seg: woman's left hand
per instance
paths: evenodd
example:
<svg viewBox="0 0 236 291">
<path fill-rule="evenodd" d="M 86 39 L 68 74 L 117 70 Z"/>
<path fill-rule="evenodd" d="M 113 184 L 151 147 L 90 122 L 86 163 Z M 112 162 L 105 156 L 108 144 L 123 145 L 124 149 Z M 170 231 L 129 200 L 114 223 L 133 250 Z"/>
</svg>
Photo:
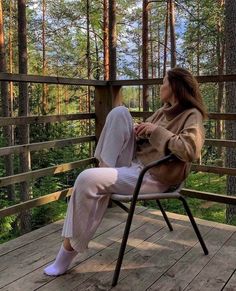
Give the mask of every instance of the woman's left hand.
<svg viewBox="0 0 236 291">
<path fill-rule="evenodd" d="M 135 127 L 135 132 L 137 137 L 142 136 L 148 136 L 158 127 L 152 123 L 148 122 L 145 122 L 140 124 Z"/>
</svg>

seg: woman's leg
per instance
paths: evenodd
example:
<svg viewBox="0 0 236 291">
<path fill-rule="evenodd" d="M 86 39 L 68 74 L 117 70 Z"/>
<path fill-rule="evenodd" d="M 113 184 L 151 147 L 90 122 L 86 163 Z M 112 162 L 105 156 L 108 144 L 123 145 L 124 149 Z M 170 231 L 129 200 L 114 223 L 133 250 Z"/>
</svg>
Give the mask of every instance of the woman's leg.
<svg viewBox="0 0 236 291">
<path fill-rule="evenodd" d="M 73 259 L 77 252 L 83 252 L 87 249 L 89 241 L 91 240 L 101 221 L 105 213 L 110 197 L 110 193 L 129 194 L 133 192 L 137 181 L 138 176 L 142 168 L 140 165 L 135 164 L 130 167 L 112 168 L 94 168 L 83 171 L 78 177 L 75 183 L 74 189 L 68 208 L 62 234 L 65 238 L 64 245 L 70 240 L 68 246 L 75 251 L 70 252 L 70 249 L 66 249 L 64 252 L 60 250 L 59 254 L 55 262 L 44 270 L 46 274 L 55 276 L 64 273 Z M 163 185 L 159 184 L 148 173 L 144 179 L 141 190 L 142 193 L 154 192 L 159 191 L 163 191 Z"/>
<path fill-rule="evenodd" d="M 104 126 L 97 145 L 94 156 L 100 161 L 100 165 L 110 167 L 117 167 L 130 166 L 134 155 L 134 151 L 135 139 L 133 127 L 133 121 L 131 116 L 127 108 L 123 106 L 118 106 L 110 111 L 108 115 Z"/>
<path fill-rule="evenodd" d="M 109 202 L 109 196 L 107 195 L 96 196 L 97 192 L 99 191 L 103 192 L 105 190 L 99 188 L 99 181 L 98 181 L 88 174 L 82 173 L 78 178 L 74 187 L 74 192 L 70 200 L 62 234 L 65 238 L 55 262 L 43 270 L 46 274 L 54 276 L 64 273 L 77 253 L 74 248 L 79 252 L 84 251 L 87 247 L 88 242 L 91 238 L 102 218 Z M 130 166 L 134 152 L 134 135 L 132 118 L 127 108 L 123 106 L 118 106 L 109 113 L 95 152 L 95 156 L 99 161 L 102 166 L 113 167 Z M 98 178 L 106 182 L 103 187 L 109 186 L 109 183 L 113 184 L 116 179 L 113 171 L 104 171 L 105 175 L 101 175 L 101 170 Z M 92 220 L 93 215 L 96 216 L 94 224 Z M 86 211 L 92 212 L 89 218 Z M 85 176 L 91 180 L 87 182 Z M 80 198 L 85 196 L 85 200 Z M 73 242 L 74 236 L 76 243 Z M 93 181 L 93 186 L 91 185 L 91 181 Z"/>
</svg>

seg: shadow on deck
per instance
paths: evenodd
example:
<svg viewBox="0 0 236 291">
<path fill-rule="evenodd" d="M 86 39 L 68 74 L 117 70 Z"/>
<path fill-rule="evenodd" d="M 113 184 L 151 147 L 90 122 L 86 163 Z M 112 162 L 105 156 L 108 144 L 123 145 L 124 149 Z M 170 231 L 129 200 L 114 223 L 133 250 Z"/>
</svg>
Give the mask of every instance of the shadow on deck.
<svg viewBox="0 0 236 291">
<path fill-rule="evenodd" d="M 199 227 L 209 250 L 209 256 L 204 255 L 186 216 L 169 213 L 174 228 L 174 232 L 169 232 L 159 211 L 138 207 L 135 216 L 118 285 L 111 290 L 133 290 L 137 291 L 150 290 L 215 290 L 236 290 L 236 227 L 216 223 L 197 219 Z M 112 278 L 120 244 L 119 243 L 124 229 L 126 214 L 117 207 L 108 209 L 105 217 L 94 238 L 87 253 L 77 256 L 70 269 L 65 275 L 58 277 L 49 277 L 43 274 L 43 268 L 54 259 L 62 240 L 60 235 L 63 221 L 54 223 L 20 237 L 7 243 L 0 245 L 0 291 L 25 290 L 60 290 L 110 290 Z"/>
</svg>

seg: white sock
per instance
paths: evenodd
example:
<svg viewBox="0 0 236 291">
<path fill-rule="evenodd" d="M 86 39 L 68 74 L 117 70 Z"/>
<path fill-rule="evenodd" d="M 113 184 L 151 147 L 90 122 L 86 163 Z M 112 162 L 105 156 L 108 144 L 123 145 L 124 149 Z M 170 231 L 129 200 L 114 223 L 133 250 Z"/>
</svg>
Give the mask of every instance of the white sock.
<svg viewBox="0 0 236 291">
<path fill-rule="evenodd" d="M 44 273 L 50 276 L 57 276 L 65 273 L 73 259 L 78 253 L 75 250 L 71 251 L 66 250 L 62 243 L 62 245 L 56 258 L 55 262 L 44 269 Z"/>
</svg>

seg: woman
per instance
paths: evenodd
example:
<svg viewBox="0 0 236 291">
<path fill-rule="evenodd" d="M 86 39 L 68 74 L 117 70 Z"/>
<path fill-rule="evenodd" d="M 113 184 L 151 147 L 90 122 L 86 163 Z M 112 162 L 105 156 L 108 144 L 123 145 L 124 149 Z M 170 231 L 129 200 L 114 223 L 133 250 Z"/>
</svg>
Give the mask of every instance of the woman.
<svg viewBox="0 0 236 291">
<path fill-rule="evenodd" d="M 199 158 L 204 139 L 203 119 L 207 116 L 196 79 L 187 70 L 180 68 L 175 68 L 167 72 L 160 90 L 160 99 L 165 104 L 144 122 L 134 127 L 131 116 L 126 108 L 122 106 L 116 107 L 109 113 L 95 152 L 95 156 L 99 161 L 99 168 L 93 168 L 85 170 L 77 177 L 69 204 L 62 234 L 64 241 L 54 263 L 43 270 L 46 274 L 52 276 L 57 276 L 65 273 L 74 257 L 87 249 L 89 241 L 91 240 L 103 217 L 107 207 L 111 193 L 128 194 L 133 192 L 139 173 L 146 164 L 158 159 L 171 152 L 180 158 L 176 161 L 151 170 L 145 175 L 140 193 L 162 192 L 168 189 L 171 185 L 175 185 L 185 179 L 189 171 L 190 163 Z"/>
</svg>

